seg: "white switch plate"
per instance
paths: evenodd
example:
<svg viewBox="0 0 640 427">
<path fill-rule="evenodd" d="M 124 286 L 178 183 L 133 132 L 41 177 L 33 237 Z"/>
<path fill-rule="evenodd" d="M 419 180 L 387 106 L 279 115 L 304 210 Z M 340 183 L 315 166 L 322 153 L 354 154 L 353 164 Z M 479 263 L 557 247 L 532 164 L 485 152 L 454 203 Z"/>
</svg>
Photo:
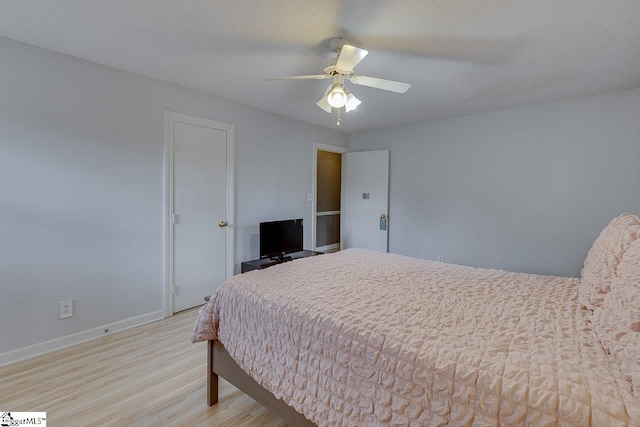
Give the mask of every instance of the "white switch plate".
<svg viewBox="0 0 640 427">
<path fill-rule="evenodd" d="M 63 301 L 59 302 L 59 319 L 61 319 L 68 318 L 73 316 L 73 300 L 66 300 L 68 301 Z"/>
<path fill-rule="evenodd" d="M 308 202 L 312 202 L 313 200 L 313 193 L 309 192 L 311 193 L 308 193 Z"/>
</svg>

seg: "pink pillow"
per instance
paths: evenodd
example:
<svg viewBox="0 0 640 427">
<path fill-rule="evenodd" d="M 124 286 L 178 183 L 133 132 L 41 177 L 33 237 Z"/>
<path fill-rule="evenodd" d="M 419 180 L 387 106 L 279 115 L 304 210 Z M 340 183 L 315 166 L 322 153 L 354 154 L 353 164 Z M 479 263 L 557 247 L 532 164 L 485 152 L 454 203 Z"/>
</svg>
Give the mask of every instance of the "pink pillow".
<svg viewBox="0 0 640 427">
<path fill-rule="evenodd" d="M 605 295 L 603 306 L 617 317 L 629 328 L 635 332 L 640 332 L 640 240 L 636 240 L 625 251 L 616 269 L 616 276 L 611 283 L 611 291 Z"/>
<path fill-rule="evenodd" d="M 579 292 L 581 304 L 593 311 L 590 317 L 594 332 L 605 349 L 615 360 L 628 381 L 632 384 L 634 394 L 640 399 L 640 272 L 640 220 L 634 215 L 624 214 L 610 222 L 595 241 L 585 260 Z"/>
<path fill-rule="evenodd" d="M 640 240 L 637 240 L 628 247 L 622 257 L 617 269 L 617 275 L 629 285 L 640 288 Z"/>
<path fill-rule="evenodd" d="M 637 398 L 640 398 L 640 334 L 634 333 L 621 323 L 617 317 L 607 309 L 603 307 L 600 307 L 595 310 L 593 317 L 594 332 L 602 344 L 605 351 L 613 357 L 626 379 L 631 383 L 633 392 Z"/>
<path fill-rule="evenodd" d="M 613 282 L 611 291 L 605 295 L 603 308 L 608 310 L 616 316 L 625 327 L 635 332 L 640 332 L 640 288 L 634 286 L 630 286 L 619 278 Z"/>
<path fill-rule="evenodd" d="M 640 219 L 633 214 L 622 214 L 610 222 L 602 231 L 589 251 L 584 263 L 579 294 L 581 304 L 593 312 L 595 308 L 603 306 L 605 296 L 611 289 L 611 283 L 615 279 L 618 266 L 625 252 L 640 236 Z"/>
</svg>

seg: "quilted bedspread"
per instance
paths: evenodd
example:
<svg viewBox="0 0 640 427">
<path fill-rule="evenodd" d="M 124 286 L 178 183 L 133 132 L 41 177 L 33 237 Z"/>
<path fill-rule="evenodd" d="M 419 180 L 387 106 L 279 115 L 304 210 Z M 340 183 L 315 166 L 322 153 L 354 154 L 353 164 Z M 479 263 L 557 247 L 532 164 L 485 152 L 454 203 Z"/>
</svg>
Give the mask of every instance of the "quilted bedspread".
<svg viewBox="0 0 640 427">
<path fill-rule="evenodd" d="M 306 258 L 234 277 L 220 286 L 208 304 L 202 308 L 192 336 L 193 341 L 218 339 L 240 366 L 260 384 L 320 426 L 393 425 L 418 426 L 451 425 L 558 425 L 599 426 L 640 425 L 640 403 L 633 395 L 631 385 L 594 336 L 586 314 L 578 301 L 578 279 L 517 273 L 452 265 L 359 249 L 351 249 L 332 254 Z"/>
</svg>

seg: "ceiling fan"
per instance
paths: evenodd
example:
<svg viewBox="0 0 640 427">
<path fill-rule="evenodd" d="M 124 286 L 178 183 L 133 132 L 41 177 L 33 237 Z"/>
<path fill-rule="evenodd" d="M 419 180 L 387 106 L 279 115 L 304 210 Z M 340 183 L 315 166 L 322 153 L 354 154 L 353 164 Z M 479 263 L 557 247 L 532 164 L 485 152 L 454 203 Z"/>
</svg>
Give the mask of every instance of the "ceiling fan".
<svg viewBox="0 0 640 427">
<path fill-rule="evenodd" d="M 402 82 L 355 74 L 354 68 L 365 58 L 369 51 L 351 45 L 349 39 L 338 37 L 329 41 L 329 46 L 331 50 L 337 53 L 337 57 L 323 70 L 323 74 L 293 76 L 270 78 L 265 80 L 293 80 L 332 79 L 332 84 L 328 86 L 323 96 L 315 105 L 330 113 L 336 108 L 338 116 L 337 126 L 341 124 L 340 113 L 343 107 L 346 113 L 355 109 L 362 103 L 345 86 L 345 79 L 356 85 L 361 85 L 403 94 L 410 88 L 412 84 Z"/>
</svg>

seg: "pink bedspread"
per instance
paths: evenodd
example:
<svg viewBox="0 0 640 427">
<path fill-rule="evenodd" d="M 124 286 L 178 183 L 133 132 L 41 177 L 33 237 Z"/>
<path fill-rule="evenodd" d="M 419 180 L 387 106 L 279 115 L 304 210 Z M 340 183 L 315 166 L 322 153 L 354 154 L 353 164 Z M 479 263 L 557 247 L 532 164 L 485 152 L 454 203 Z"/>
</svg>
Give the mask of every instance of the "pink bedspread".
<svg viewBox="0 0 640 427">
<path fill-rule="evenodd" d="M 241 367 L 267 389 L 320 426 L 391 425 L 427 426 L 432 425 L 595 425 L 599 426 L 640 425 L 640 402 L 632 395 L 631 386 L 594 337 L 586 315 L 578 301 L 578 279 L 524 274 L 465 267 L 358 249 L 353 249 L 331 254 L 307 258 L 236 276 L 221 286 L 208 304 L 201 309 L 191 340 L 219 339 Z"/>
</svg>

